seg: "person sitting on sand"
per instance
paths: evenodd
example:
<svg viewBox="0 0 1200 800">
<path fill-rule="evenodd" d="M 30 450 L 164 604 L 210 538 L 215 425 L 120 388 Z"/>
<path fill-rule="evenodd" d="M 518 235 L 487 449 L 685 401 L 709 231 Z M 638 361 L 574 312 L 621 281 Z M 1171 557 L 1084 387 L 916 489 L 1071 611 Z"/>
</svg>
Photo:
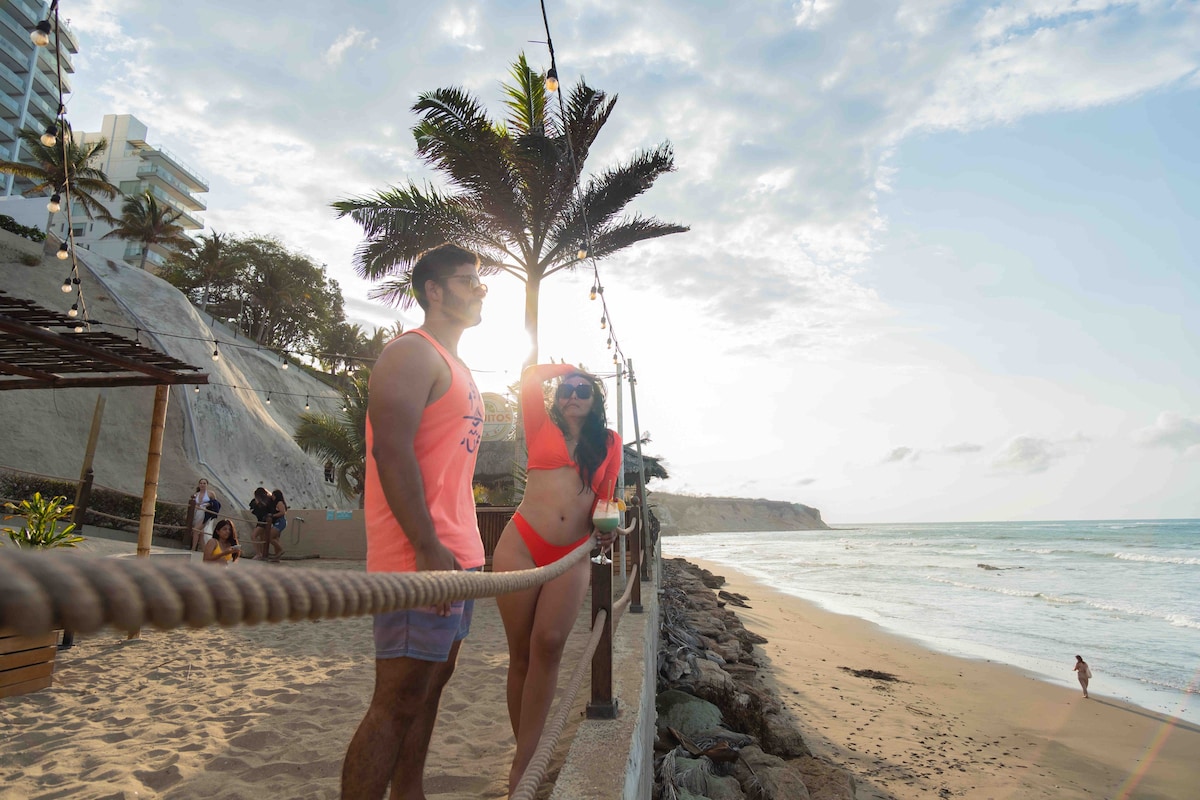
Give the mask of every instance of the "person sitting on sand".
<svg viewBox="0 0 1200 800">
<path fill-rule="evenodd" d="M 493 569 L 497 572 L 532 569 L 560 560 L 594 535 L 603 546 L 612 542 L 614 532 L 602 534 L 593 527 L 592 514 L 597 502 L 610 500 L 619 475 L 623 452 L 620 436 L 607 428 L 602 387 L 596 378 L 569 365 L 535 365 L 524 370 L 520 391 L 521 413 L 528 452 L 527 482 L 522 502 L 504 530 L 494 552 Z M 496 599 L 506 632 L 510 661 L 506 688 L 509 714 L 517 746 L 509 776 L 510 793 L 514 791 L 535 752 L 554 696 L 563 649 L 589 587 L 591 564 L 584 558 L 563 575 L 533 589 L 500 595 Z M 548 412 L 544 400 L 543 383 L 554 378 L 561 378 Z"/>
<path fill-rule="evenodd" d="M 236 529 L 230 519 L 222 519 L 216 525 L 212 537 L 205 546 L 203 558 L 204 562 L 223 566 L 227 566 L 238 559 L 241 553 L 241 546 L 237 539 Z"/>
<path fill-rule="evenodd" d="M 1080 655 L 1076 655 L 1077 660 L 1073 669 L 1077 674 L 1077 678 L 1083 690 L 1083 698 L 1089 698 L 1088 687 L 1091 676 L 1091 672 L 1090 668 Z"/>
</svg>

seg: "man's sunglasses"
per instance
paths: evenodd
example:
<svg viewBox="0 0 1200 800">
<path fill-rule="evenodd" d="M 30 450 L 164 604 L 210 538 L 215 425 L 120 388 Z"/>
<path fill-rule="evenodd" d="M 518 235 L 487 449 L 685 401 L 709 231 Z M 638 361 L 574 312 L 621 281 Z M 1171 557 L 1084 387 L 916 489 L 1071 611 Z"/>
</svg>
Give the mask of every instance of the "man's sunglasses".
<svg viewBox="0 0 1200 800">
<path fill-rule="evenodd" d="M 593 394 L 593 390 L 591 384 L 559 384 L 556 393 L 556 400 L 565 400 L 571 398 L 573 394 L 581 400 L 586 400 L 591 398 Z"/>
<path fill-rule="evenodd" d="M 449 280 L 454 279 L 467 281 L 468 290 L 473 291 L 482 290 L 483 294 L 488 294 L 488 285 L 481 282 L 477 275 L 470 274 L 455 274 L 444 277 L 442 280 Z"/>
</svg>

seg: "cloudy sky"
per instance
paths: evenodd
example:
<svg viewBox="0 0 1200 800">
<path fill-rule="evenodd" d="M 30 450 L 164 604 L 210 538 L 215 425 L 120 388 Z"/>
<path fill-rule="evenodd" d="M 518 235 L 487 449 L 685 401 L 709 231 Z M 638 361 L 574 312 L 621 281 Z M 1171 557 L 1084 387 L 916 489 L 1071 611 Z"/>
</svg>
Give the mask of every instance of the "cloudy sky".
<svg viewBox="0 0 1200 800">
<path fill-rule="evenodd" d="M 691 226 L 691 232 L 635 247 L 600 265 L 615 329 L 638 374 L 639 421 L 672 472 L 669 490 L 790 500 L 817 506 L 831 523 L 1079 518 L 1200 517 L 1200 71 L 1200 2 L 1023 0 L 1007 2 L 548 0 L 547 8 L 561 76 L 620 95 L 617 108 L 588 161 L 593 172 L 666 140 L 673 144 L 678 168 L 635 204 L 634 210 Z M 150 140 L 178 154 L 211 180 L 206 223 L 219 232 L 274 234 L 326 265 L 345 291 L 349 316 L 368 325 L 420 317 L 373 304 L 351 264 L 360 231 L 328 210 L 330 201 L 411 180 L 437 180 L 414 158 L 411 106 L 419 92 L 458 84 L 499 112 L 507 67 L 522 50 L 539 69 L 550 65 L 537 2 L 398 2 L 63 0 L 60 7 L 81 41 L 68 116 L 77 130 L 98 130 L 104 113 L 133 113 L 150 127 Z M 588 276 L 564 275 L 543 287 L 541 355 L 611 369 Z M 486 390 L 513 380 L 522 356 L 520 285 L 495 277 L 483 327 L 465 334 L 462 350 Z"/>
</svg>

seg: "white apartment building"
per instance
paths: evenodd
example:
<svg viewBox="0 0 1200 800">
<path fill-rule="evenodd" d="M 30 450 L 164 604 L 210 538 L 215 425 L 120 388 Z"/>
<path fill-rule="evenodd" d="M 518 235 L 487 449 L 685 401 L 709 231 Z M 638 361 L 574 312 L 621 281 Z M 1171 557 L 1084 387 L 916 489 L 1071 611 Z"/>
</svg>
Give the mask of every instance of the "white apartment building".
<svg viewBox="0 0 1200 800">
<path fill-rule="evenodd" d="M 30 32 L 48 13 L 49 2 L 45 0 L 0 0 L 0 155 L 4 160 L 32 162 L 31 155 L 18 139 L 18 132 L 23 129 L 43 131 L 57 120 L 58 100 L 58 81 L 53 37 L 48 48 L 35 46 L 30 38 Z M 70 92 L 69 76 L 74 71 L 69 57 L 78 52 L 78 41 L 62 21 L 58 46 L 62 62 L 62 87 L 65 98 Z M 18 195 L 33 184 L 10 175 L 3 175 L 4 195 Z"/>
<path fill-rule="evenodd" d="M 164 148 L 147 143 L 147 126 L 131 115 L 104 115 L 101 132 L 75 133 L 77 140 L 87 143 L 103 138 L 108 142 L 107 148 L 92 165 L 104 171 L 110 182 L 118 186 L 123 196 L 103 203 L 113 216 L 119 218 L 124 198 L 150 191 L 161 206 L 183 213 L 176 223 L 188 231 L 201 231 L 205 225 L 198 213 L 206 209 L 206 203 L 196 194 L 208 192 L 208 181 L 180 158 Z M 74 206 L 71 213 L 75 244 L 109 259 L 136 265 L 141 261 L 142 244 L 113 238 L 105 240 L 103 236 L 112 230 L 112 226 L 99 220 L 89 220 L 80 206 Z M 147 269 L 155 270 L 163 264 L 170 251 L 157 245 L 151 245 L 146 259 Z M 52 231 L 62 238 L 66 236 L 65 212 L 55 215 Z"/>
</svg>

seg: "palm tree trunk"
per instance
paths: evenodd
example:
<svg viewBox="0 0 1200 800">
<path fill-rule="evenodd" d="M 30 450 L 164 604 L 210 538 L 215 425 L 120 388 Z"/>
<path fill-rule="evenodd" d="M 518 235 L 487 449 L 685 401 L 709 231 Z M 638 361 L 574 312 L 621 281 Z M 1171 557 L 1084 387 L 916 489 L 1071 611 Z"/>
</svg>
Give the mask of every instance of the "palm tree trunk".
<svg viewBox="0 0 1200 800">
<path fill-rule="evenodd" d="M 522 368 L 538 363 L 538 333 L 539 315 L 538 306 L 541 275 L 528 274 L 527 277 L 525 299 L 525 329 L 530 342 L 530 347 L 527 358 L 522 364 Z"/>
<path fill-rule="evenodd" d="M 142 241 L 142 248 L 141 257 L 139 265 L 139 269 L 145 272 L 145 265 L 147 260 L 148 254 L 148 243 Z"/>
</svg>

